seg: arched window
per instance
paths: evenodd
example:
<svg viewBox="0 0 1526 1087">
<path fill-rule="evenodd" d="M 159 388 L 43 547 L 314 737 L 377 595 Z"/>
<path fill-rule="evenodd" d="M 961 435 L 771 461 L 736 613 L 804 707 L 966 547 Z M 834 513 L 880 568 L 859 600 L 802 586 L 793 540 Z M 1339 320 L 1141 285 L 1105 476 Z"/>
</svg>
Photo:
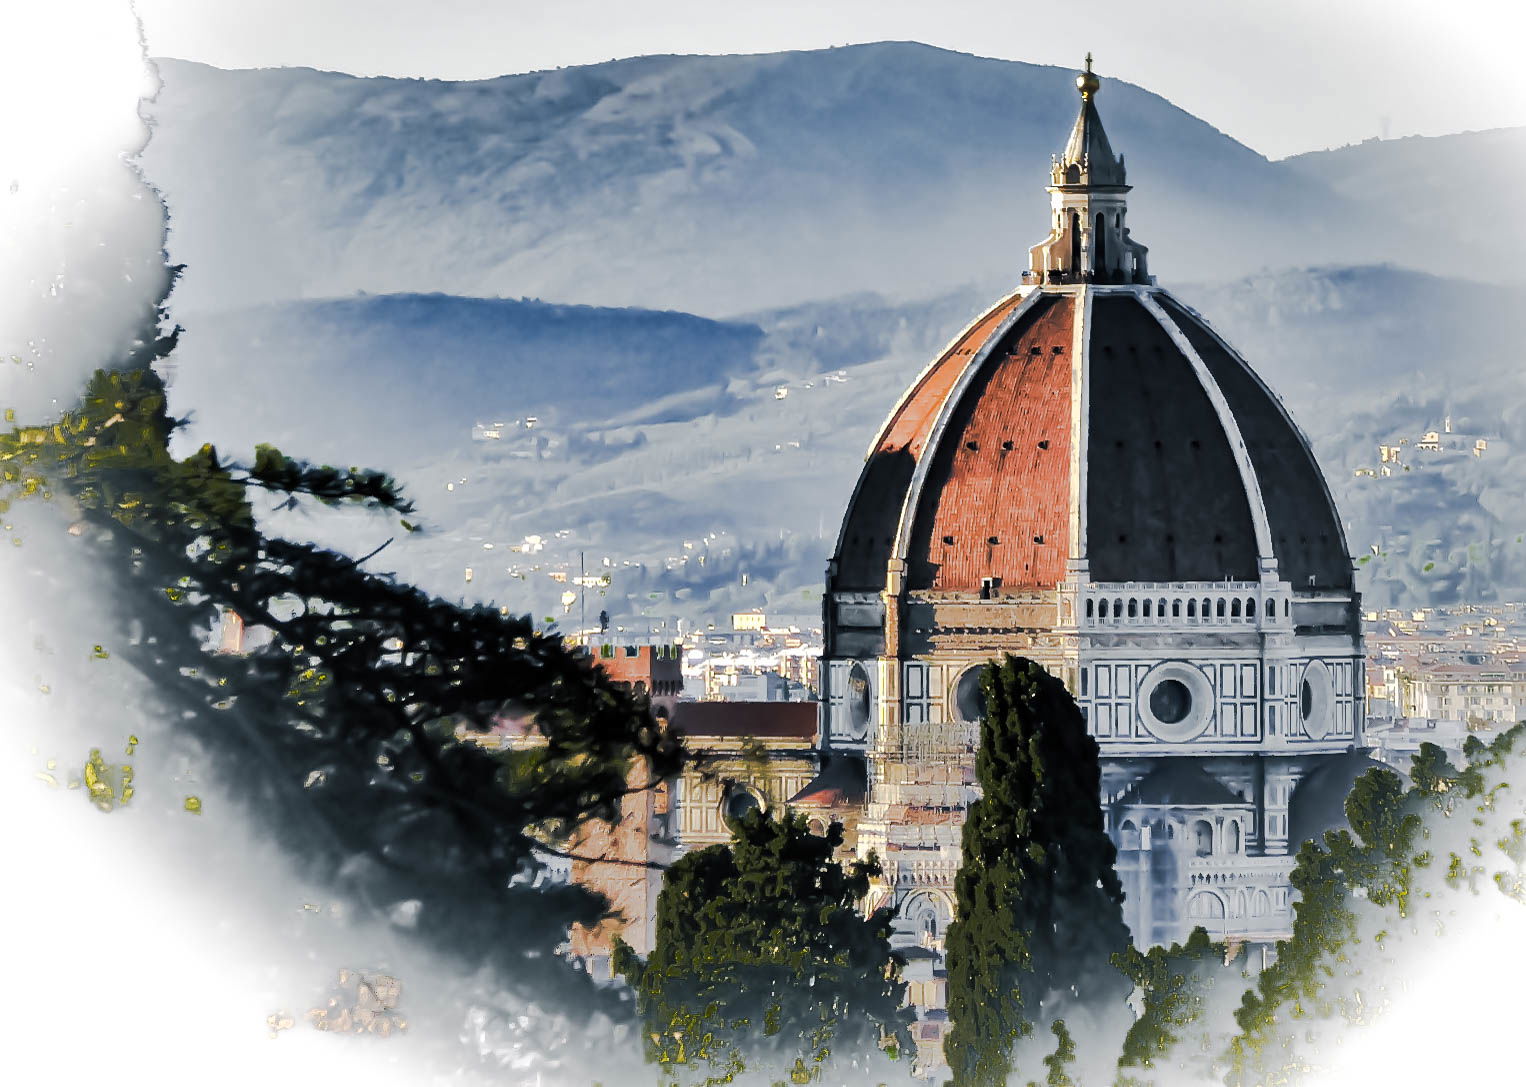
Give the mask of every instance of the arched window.
<svg viewBox="0 0 1526 1087">
<path fill-rule="evenodd" d="M 1197 820 L 1193 826 L 1194 852 L 1199 857 L 1210 856 L 1213 852 L 1213 835 L 1212 826 L 1205 820 Z"/>
<path fill-rule="evenodd" d="M 1197 603 L 1195 599 L 1189 599 L 1187 603 L 1187 618 L 1196 618 L 1197 614 Z"/>
<path fill-rule="evenodd" d="M 1129 598 L 1128 603 L 1127 612 L 1128 618 L 1135 618 L 1138 614 L 1138 603 L 1136 598 Z"/>
<path fill-rule="evenodd" d="M 1094 618 L 1095 608 L 1095 601 L 1089 598 L 1085 602 L 1085 614 L 1087 619 Z"/>
<path fill-rule="evenodd" d="M 1142 616 L 1148 618 L 1152 616 L 1152 602 L 1148 597 L 1143 601 L 1142 608 Z"/>
<path fill-rule="evenodd" d="M 1106 236 L 1105 219 L 1103 213 L 1098 212 L 1096 216 L 1095 232 L 1093 242 L 1093 266 L 1095 271 L 1107 271 Z"/>
<path fill-rule="evenodd" d="M 1119 829 L 1120 843 L 1120 848 L 1127 850 L 1140 849 L 1140 832 L 1132 821 L 1125 819 Z"/>
<path fill-rule="evenodd" d="M 1071 256 L 1070 271 L 1079 273 L 1081 264 L 1081 230 L 1078 213 L 1072 211 L 1071 218 Z M 1076 167 L 1072 166 L 1070 171 L 1076 171 Z"/>
<path fill-rule="evenodd" d="M 1124 613 L 1123 608 L 1123 602 L 1122 598 L 1114 598 L 1113 605 L 1113 617 L 1116 619 L 1122 617 Z"/>
<path fill-rule="evenodd" d="M 1226 913 L 1224 900 L 1216 894 L 1208 891 L 1203 891 L 1195 894 L 1189 899 L 1188 906 L 1189 917 L 1196 920 L 1223 919 Z"/>
<path fill-rule="evenodd" d="M 1227 852 L 1238 855 L 1242 850 L 1242 831 L 1240 822 L 1232 819 L 1227 825 Z"/>
<path fill-rule="evenodd" d="M 1268 618 L 1275 618 L 1277 609 L 1277 602 L 1273 599 L 1267 601 L 1266 612 Z"/>
<path fill-rule="evenodd" d="M 1171 613 L 1173 618 L 1180 618 L 1182 613 L 1181 602 L 1179 598 L 1172 600 L 1172 608 Z"/>
<path fill-rule="evenodd" d="M 1107 618 L 1109 614 L 1108 600 L 1105 597 L 1097 601 L 1098 611 L 1099 618 Z"/>
<path fill-rule="evenodd" d="M 1167 613 L 1167 603 L 1165 598 L 1160 598 L 1157 603 L 1157 616 L 1164 618 Z"/>
<path fill-rule="evenodd" d="M 1245 613 L 1248 618 L 1254 618 L 1256 614 L 1256 602 L 1254 598 L 1249 598 L 1246 603 L 1246 609 Z"/>
<path fill-rule="evenodd" d="M 1219 598 L 1216 603 L 1215 614 L 1217 618 L 1225 618 L 1226 612 L 1226 603 L 1223 598 Z"/>
<path fill-rule="evenodd" d="M 1201 616 L 1206 620 L 1212 616 L 1210 598 L 1202 598 L 1200 603 L 1201 611 Z"/>
<path fill-rule="evenodd" d="M 1240 598 L 1234 598 L 1230 603 L 1230 617 L 1235 618 L 1240 618 L 1242 607 Z"/>
</svg>

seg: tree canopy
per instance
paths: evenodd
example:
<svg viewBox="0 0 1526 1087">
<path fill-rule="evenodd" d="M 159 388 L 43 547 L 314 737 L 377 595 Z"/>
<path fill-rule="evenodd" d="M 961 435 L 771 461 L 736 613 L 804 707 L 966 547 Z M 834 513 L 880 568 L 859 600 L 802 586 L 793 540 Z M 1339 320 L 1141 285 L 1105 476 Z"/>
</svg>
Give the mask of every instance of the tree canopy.
<svg viewBox="0 0 1526 1087">
<path fill-rule="evenodd" d="M 1121 1033 L 1130 985 L 1110 960 L 1130 945 L 1121 910 L 1123 891 L 1114 870 L 1115 849 L 1102 826 L 1098 749 L 1066 687 L 1035 662 L 1009 655 L 986 666 L 981 679 L 985 702 L 975 769 L 981 796 L 971 804 L 963 829 L 962 864 L 956 879 L 956 915 L 947 936 L 949 1014 L 953 1025 L 944 1047 L 955 1087 L 996 1087 L 1007 1083 L 1017 1045 L 1039 1029 L 1056 1037 L 1056 1050 L 1049 1064 L 1049 1079 L 1063 1078 L 1078 1015 L 1092 1024 L 1086 1035 L 1093 1051 L 1107 1052 L 1106 1034 Z"/>
<path fill-rule="evenodd" d="M 487 968 L 519 1012 L 528 1004 L 582 1021 L 599 1011 L 620 1015 L 618 995 L 594 986 L 556 954 L 572 923 L 594 924 L 606 908 L 601 896 L 580 886 L 538 886 L 544 857 L 584 821 L 617 817 L 632 760 L 644 762 L 653 781 L 676 773 L 680 748 L 639 699 L 619 688 L 560 636 L 495 606 L 447 602 L 365 568 L 368 561 L 262 532 L 256 514 L 259 501 L 360 507 L 391 516 L 405 532 L 413 507 L 393 480 L 378 471 L 310 465 L 263 445 L 247 465 L 223 458 L 211 445 L 177 458 L 169 445 L 176 426 L 152 363 L 173 349 L 175 336 L 158 337 L 156 312 L 125 367 L 96 372 L 77 405 L 56 419 L 0 433 L 0 508 L 18 500 L 49 501 L 69 523 L 69 538 L 114 575 L 118 591 L 101 601 L 102 643 L 154 682 L 161 717 L 203 749 L 253 817 L 311 874 L 384 917 L 398 903 L 409 903 L 419 939 L 469 969 Z M 232 614 L 259 634 L 239 653 L 216 652 L 210 631 Z M 494 751 L 474 741 L 498 726 L 521 740 Z M 466 938 L 481 931 L 503 934 L 488 941 Z"/>
<path fill-rule="evenodd" d="M 615 967 L 635 989 L 646 1036 L 648 1057 L 667 1083 L 711 1085 L 735 1081 L 858 1084 L 879 1082 L 911 1048 L 900 958 L 890 949 L 891 911 L 883 908 L 864 918 L 856 909 L 880 869 L 873 858 L 844 865 L 834 859 L 843 841 L 843 827 L 834 822 L 823 837 L 808 832 L 804 817 L 790 812 L 777 819 L 755 809 L 732 823 L 733 840 L 685 855 L 668 870 L 658 902 L 654 949 L 644 962 L 622 943 L 617 949 Z"/>
<path fill-rule="evenodd" d="M 1320 842 L 1305 842 L 1299 851 L 1291 882 L 1299 894 L 1291 938 L 1278 944 L 1276 961 L 1261 974 L 1234 1014 L 1240 1031 L 1228 1042 L 1228 1085 L 1246 1087 L 1275 1076 L 1286 1082 L 1317 1067 L 1316 1042 L 1348 1028 L 1371 1023 L 1391 1003 L 1402 975 L 1445 947 L 1449 924 L 1469 900 L 1498 893 L 1515 902 L 1526 902 L 1526 808 L 1510 778 L 1519 772 L 1526 722 L 1485 741 L 1473 735 L 1464 744 L 1465 766 L 1455 767 L 1439 747 L 1425 743 L 1414 758 L 1408 785 L 1393 771 L 1376 767 L 1357 780 L 1345 803 L 1349 829 L 1327 831 Z"/>
</svg>

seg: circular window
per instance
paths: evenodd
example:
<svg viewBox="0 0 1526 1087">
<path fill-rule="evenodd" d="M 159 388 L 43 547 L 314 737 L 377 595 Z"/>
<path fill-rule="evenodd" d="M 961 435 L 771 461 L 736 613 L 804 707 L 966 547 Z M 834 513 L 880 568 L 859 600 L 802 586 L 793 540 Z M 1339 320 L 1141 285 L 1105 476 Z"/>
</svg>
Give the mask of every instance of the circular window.
<svg viewBox="0 0 1526 1087">
<path fill-rule="evenodd" d="M 867 733 L 871 710 L 871 695 L 869 677 L 867 671 L 861 662 L 855 662 L 850 669 L 847 682 L 846 707 L 850 737 L 861 740 Z"/>
<path fill-rule="evenodd" d="M 1165 724 L 1178 724 L 1186 718 L 1192 706 L 1192 696 L 1186 685 L 1179 680 L 1167 678 L 1157 683 L 1150 692 L 1149 699 L 1150 708 L 1156 719 Z"/>
<path fill-rule="evenodd" d="M 1332 674 L 1324 662 L 1316 660 L 1308 664 L 1304 671 L 1299 694 L 1300 715 L 1305 733 L 1310 738 L 1316 740 L 1324 738 L 1331 730 L 1332 724 L 1334 695 Z"/>
<path fill-rule="evenodd" d="M 955 711 L 960 721 L 969 724 L 979 723 L 985 712 L 985 696 L 982 687 L 982 673 L 985 666 L 981 665 L 966 669 L 956 682 L 954 693 Z"/>
<path fill-rule="evenodd" d="M 1193 740 L 1208 728 L 1213 715 L 1214 693 L 1208 678 L 1197 668 L 1185 662 L 1173 661 L 1160 664 L 1147 673 L 1140 685 L 1136 697 L 1136 709 L 1140 720 L 1146 730 L 1160 740 L 1175 743 Z"/>
<path fill-rule="evenodd" d="M 762 803 L 759 797 L 752 792 L 742 787 L 733 786 L 728 792 L 724 800 L 723 807 L 726 818 L 732 821 L 736 821 L 741 819 L 751 812 L 761 810 Z"/>
</svg>

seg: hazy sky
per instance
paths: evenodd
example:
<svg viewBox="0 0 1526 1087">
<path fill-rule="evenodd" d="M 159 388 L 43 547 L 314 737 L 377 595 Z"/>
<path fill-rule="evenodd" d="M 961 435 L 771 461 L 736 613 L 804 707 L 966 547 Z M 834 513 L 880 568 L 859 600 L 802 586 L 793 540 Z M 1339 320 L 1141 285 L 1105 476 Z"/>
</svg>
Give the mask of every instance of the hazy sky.
<svg viewBox="0 0 1526 1087">
<path fill-rule="evenodd" d="M 914 40 L 987 56 L 1073 66 L 1091 49 L 1102 73 L 1140 83 L 1271 157 L 1353 142 L 1375 135 L 1437 134 L 1526 123 L 1526 83 L 1513 54 L 1526 36 L 1526 13 L 1508 0 L 1192 0 L 1053 2 L 1038 0 L 838 0 L 829 4 L 779 0 L 740 7 L 708 0 L 496 0 L 136 0 L 151 53 L 234 67 L 301 65 L 358 73 L 470 79 L 644 54 L 762 52 L 882 40 Z"/>
</svg>

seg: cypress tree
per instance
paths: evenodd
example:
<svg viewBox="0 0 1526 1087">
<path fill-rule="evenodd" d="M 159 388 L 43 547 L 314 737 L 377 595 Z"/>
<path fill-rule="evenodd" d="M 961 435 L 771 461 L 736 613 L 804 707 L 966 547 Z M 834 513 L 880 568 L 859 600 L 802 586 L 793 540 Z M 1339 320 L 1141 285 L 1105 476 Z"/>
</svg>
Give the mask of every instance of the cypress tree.
<svg viewBox="0 0 1526 1087">
<path fill-rule="evenodd" d="M 873 859 L 845 866 L 832 859 L 843 841 L 843 828 L 834 822 L 824 837 L 808 833 L 803 816 L 788 814 L 777 820 L 754 810 L 733 824 L 733 840 L 686 855 L 669 868 L 658 903 L 654 949 L 644 962 L 625 944 L 617 944 L 614 967 L 635 989 L 646 1036 L 647 1055 L 665 1083 L 727 1084 L 744 1075 L 761 1083 L 882 1083 L 894 1061 L 911 1052 L 900 960 L 890 947 L 891 911 L 883 908 L 866 918 L 856 910 L 879 866 Z"/>
<path fill-rule="evenodd" d="M 998 1087 L 1007 1083 L 1015 1046 L 1039 1029 L 1054 1033 L 1059 1046 L 1048 1064 L 1052 1080 L 1071 1059 L 1070 1030 L 1055 1028 L 1055 1020 L 1120 1016 L 1131 986 L 1110 960 L 1130 945 L 1121 910 L 1123 891 L 1114 871 L 1115 849 L 1103 829 L 1097 744 L 1087 733 L 1080 711 L 1061 682 L 1032 661 L 1008 656 L 987 666 L 981 680 L 985 702 L 975 771 L 982 796 L 971 804 L 963 830 L 963 859 L 956 881 L 956 918 L 947 931 L 948 1008 L 953 1027 L 944 1045 L 954 1087 Z"/>
</svg>

